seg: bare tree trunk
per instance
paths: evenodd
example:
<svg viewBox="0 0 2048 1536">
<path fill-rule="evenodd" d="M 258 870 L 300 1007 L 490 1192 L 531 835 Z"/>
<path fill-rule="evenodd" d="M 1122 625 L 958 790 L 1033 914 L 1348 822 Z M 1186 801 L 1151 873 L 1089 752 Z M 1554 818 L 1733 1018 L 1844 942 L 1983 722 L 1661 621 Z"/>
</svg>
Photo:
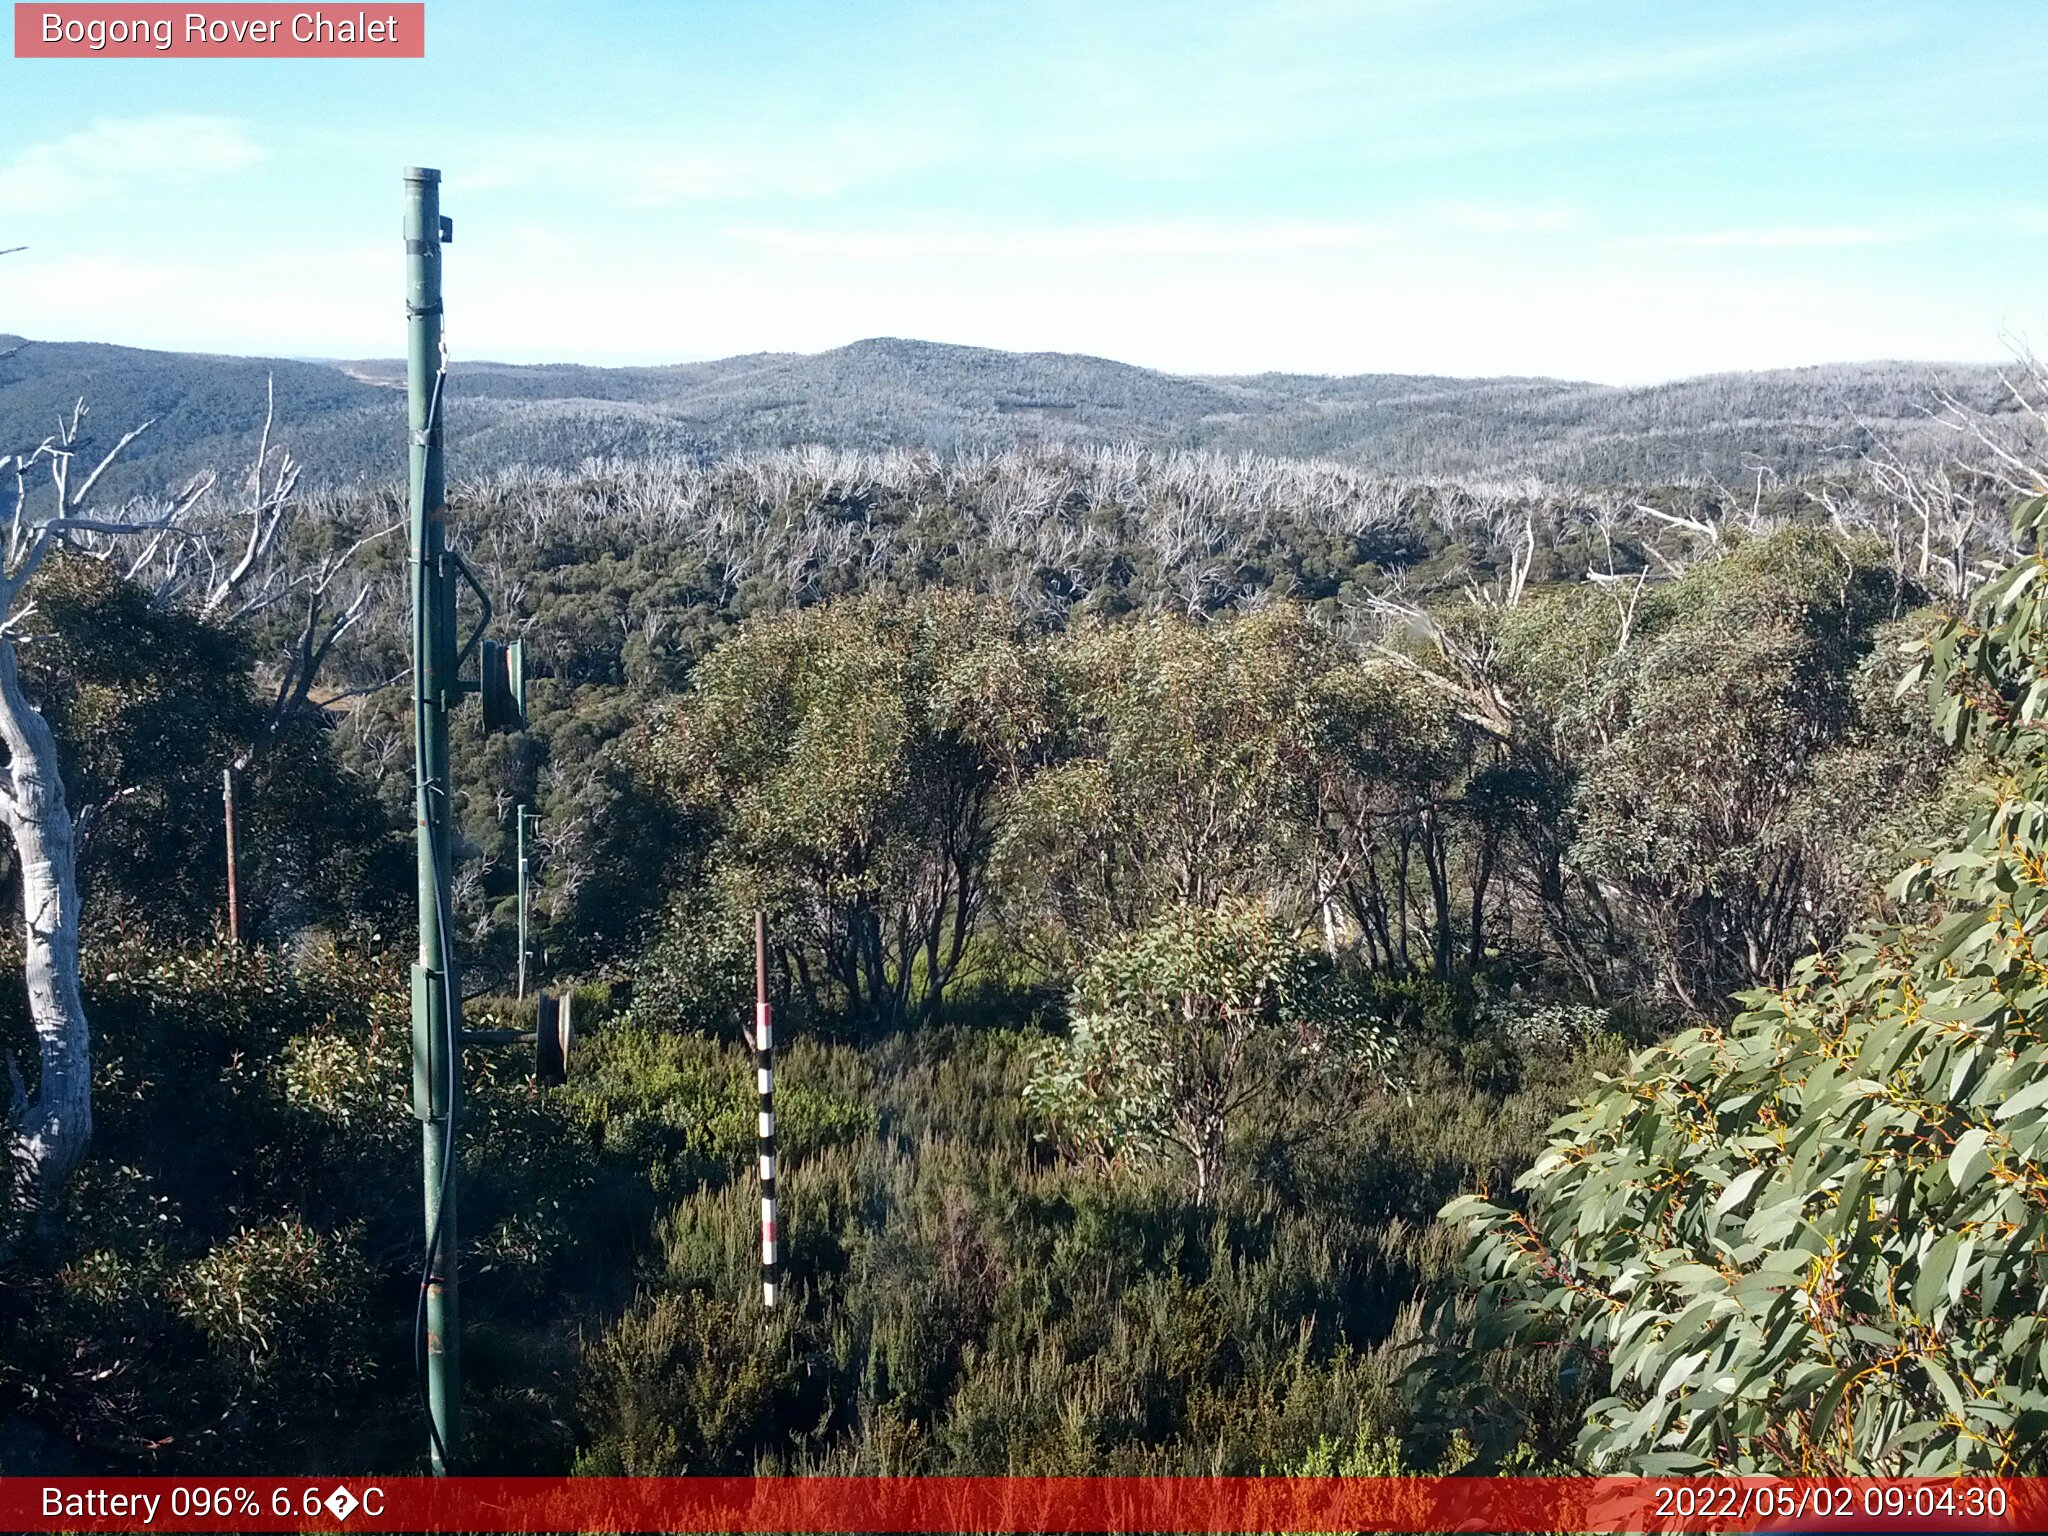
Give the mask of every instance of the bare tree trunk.
<svg viewBox="0 0 2048 1536">
<path fill-rule="evenodd" d="M 89 1032 L 79 984 L 79 914 L 75 880 L 74 827 L 67 805 L 55 739 L 46 721 L 22 692 L 13 640 L 0 636 L 0 737 L 10 753 L 0 811 L 13 839 L 22 879 L 27 1001 L 39 1052 L 40 1074 L 32 1100 L 11 1060 L 13 1154 L 16 1192 L 26 1203 L 41 1203 L 79 1162 L 91 1133 Z"/>
<path fill-rule="evenodd" d="M 1449 981 L 1454 969 L 1453 917 L 1448 878 L 1449 849 L 1440 817 L 1434 807 L 1425 807 L 1420 816 L 1421 845 L 1431 892 L 1435 931 L 1431 942 L 1433 969 L 1438 980 Z"/>
<path fill-rule="evenodd" d="M 1485 959 L 1485 934 L 1486 900 L 1496 858 L 1496 836 L 1491 829 L 1483 828 L 1479 832 L 1471 892 L 1471 913 L 1468 956 L 1468 965 L 1475 973 L 1483 966 Z"/>
<path fill-rule="evenodd" d="M 1220 1116 L 1205 1112 L 1193 1137 L 1194 1206 L 1198 1209 L 1207 1209 L 1219 1183 L 1225 1152 L 1226 1129 Z"/>
</svg>

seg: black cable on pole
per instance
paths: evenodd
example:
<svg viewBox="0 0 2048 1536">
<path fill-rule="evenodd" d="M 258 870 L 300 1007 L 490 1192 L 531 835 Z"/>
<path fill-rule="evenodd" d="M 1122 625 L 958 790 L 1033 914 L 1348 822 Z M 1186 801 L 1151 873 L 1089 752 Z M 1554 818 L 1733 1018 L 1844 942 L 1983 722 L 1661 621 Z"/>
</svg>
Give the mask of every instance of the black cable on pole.
<svg viewBox="0 0 2048 1536">
<path fill-rule="evenodd" d="M 445 1087 L 444 1142 L 434 1222 L 426 1247 L 417 1295 L 414 1334 L 415 1372 L 419 1403 L 434 1454 L 445 1472 L 455 1471 L 433 1414 L 426 1364 L 426 1300 L 441 1239 L 455 1151 L 457 1111 L 456 1086 L 457 1039 L 452 937 L 439 840 L 429 839 L 435 861 L 433 870 L 441 954 L 440 988 L 442 993 Z M 424 725 L 423 704 L 416 723 Z M 426 785 L 430 793 L 446 787 Z"/>
<path fill-rule="evenodd" d="M 425 1249 L 416 1301 L 414 1341 L 416 1386 L 433 1454 L 444 1473 L 455 1470 L 433 1412 L 426 1361 L 427 1345 L 426 1302 L 440 1248 L 455 1159 L 459 1046 L 457 1022 L 459 1009 L 444 854 L 448 810 L 452 799 L 448 783 L 422 783 L 422 796 L 443 795 L 442 837 L 429 837 L 440 949 L 440 984 L 443 1020 L 444 1140 L 433 1224 Z M 445 335 L 427 415 L 427 432 L 430 437 L 440 430 L 443 390 L 448 372 Z M 426 699 L 415 697 L 415 740 L 425 741 L 429 725 Z"/>
</svg>

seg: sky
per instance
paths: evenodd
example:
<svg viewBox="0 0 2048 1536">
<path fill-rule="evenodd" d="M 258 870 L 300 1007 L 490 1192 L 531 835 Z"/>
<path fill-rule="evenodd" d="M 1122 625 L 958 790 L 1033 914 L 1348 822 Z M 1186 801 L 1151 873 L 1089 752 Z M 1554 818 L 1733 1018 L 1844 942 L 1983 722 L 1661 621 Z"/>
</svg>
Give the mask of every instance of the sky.
<svg viewBox="0 0 2048 1536">
<path fill-rule="evenodd" d="M 436 165 L 457 236 L 444 264 L 452 354 L 520 362 L 665 363 L 760 351 L 816 351 L 875 335 L 1099 355 L 1178 372 L 1527 374 L 1634 383 L 1720 371 L 1878 358 L 1999 361 L 2048 342 L 2048 116 L 2038 105 L 2048 6 L 2034 0 L 1579 3 L 1575 0 L 553 0 L 428 0 L 425 60 L 0 60 L 0 249 L 0 333 L 282 357 L 396 356 L 403 348 L 400 170 Z"/>
</svg>

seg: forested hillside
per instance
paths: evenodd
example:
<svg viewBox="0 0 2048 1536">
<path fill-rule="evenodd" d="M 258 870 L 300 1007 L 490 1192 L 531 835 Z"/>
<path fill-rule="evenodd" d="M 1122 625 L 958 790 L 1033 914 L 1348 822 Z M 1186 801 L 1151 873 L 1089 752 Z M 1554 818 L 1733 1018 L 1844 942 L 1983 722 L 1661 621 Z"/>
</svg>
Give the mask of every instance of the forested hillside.
<svg viewBox="0 0 2048 1536">
<path fill-rule="evenodd" d="M 1016 444 L 1121 445 L 1325 458 L 1400 478 L 1473 477 L 1598 487 L 1745 479 L 1760 467 L 1780 479 L 1846 469 L 1879 444 L 1914 462 L 1937 460 L 1955 446 L 1926 416 L 1944 393 L 1988 414 L 2017 410 L 1994 368 L 1881 363 L 1717 376 L 1629 389 L 1545 379 L 1463 379 L 1396 375 L 1185 378 L 1097 358 L 874 339 L 814 355 L 764 354 L 656 369 L 456 363 L 449 379 L 450 451 L 472 473 L 524 466 L 573 470 L 589 457 L 710 456 L 815 443 L 849 449 L 989 450 Z M 402 472 L 402 445 L 387 429 L 403 366 L 387 361 L 333 363 L 212 357 L 2 337 L 0 441 L 37 442 L 81 395 L 93 406 L 88 447 L 153 418 L 115 483 L 137 491 L 199 470 L 248 457 L 266 412 L 265 379 L 275 375 L 278 418 L 317 483 L 387 482 Z"/>
<path fill-rule="evenodd" d="M 1700 472 L 1707 434 L 1737 460 L 1791 443 L 1799 381 L 1727 380 L 1646 392 L 1436 381 L 1179 380 L 1080 362 L 889 345 L 643 373 L 478 369 L 461 375 L 449 524 L 529 656 L 529 730 L 490 738 L 458 714 L 455 924 L 476 1018 L 512 1023 L 514 807 L 537 808 L 537 970 L 577 991 L 587 1035 L 567 1086 L 536 1089 L 517 1059 L 477 1050 L 463 1132 L 465 1327 L 476 1470 L 982 1472 L 2045 1468 L 2039 1370 L 2042 1084 L 2033 951 L 1972 936 L 2026 920 L 2039 870 L 2040 504 L 2010 512 L 2040 459 L 2039 416 L 2004 404 L 1924 419 L 1968 459 L 1845 457 L 1718 484 Z M 79 832 L 96 1130 L 69 1183 L 0 1217 L 0 1467 L 238 1468 L 258 1431 L 281 1467 L 411 1470 L 423 1455 L 411 1363 L 420 1159 L 405 1070 L 413 790 L 400 492 L 390 485 L 287 484 L 268 456 L 180 505 L 173 476 L 125 514 L 187 535 L 140 547 L 94 531 L 38 569 L 22 678 L 53 732 Z M 792 392 L 775 433 L 809 433 L 825 400 L 910 444 L 616 454 L 486 468 L 607 389 L 606 421 Z M 767 912 L 779 1036 L 785 1304 L 764 1316 L 757 1293 L 754 1061 L 741 1045 L 755 910 Z M 1444 474 L 1394 429 L 1341 439 L 1352 462 L 1243 453 L 1256 429 L 1428 419 L 1448 399 L 1441 452 L 1585 450 L 1604 484 Z M 277 377 L 281 441 L 312 463 L 348 421 L 396 439 L 394 393 L 311 364 Z M 242 761 L 241 946 L 225 943 L 220 772 Z M 940 453 L 890 415 L 937 399 L 964 424 Z M 1030 412 L 1054 440 L 992 447 L 967 428 Z M 1904 421 L 1911 377 L 1833 374 Z M 116 356 L 99 420 L 156 405 Z M 233 439 L 193 437 L 130 470 L 154 476 Z M 269 518 L 279 533 L 241 586 L 226 576 Z M 1140 419 L 1180 423 L 1147 444 L 1093 445 Z M 1577 1300 L 1607 1285 L 1632 1326 Z M 35 1060 L 14 1004 L 5 1044 Z"/>
</svg>

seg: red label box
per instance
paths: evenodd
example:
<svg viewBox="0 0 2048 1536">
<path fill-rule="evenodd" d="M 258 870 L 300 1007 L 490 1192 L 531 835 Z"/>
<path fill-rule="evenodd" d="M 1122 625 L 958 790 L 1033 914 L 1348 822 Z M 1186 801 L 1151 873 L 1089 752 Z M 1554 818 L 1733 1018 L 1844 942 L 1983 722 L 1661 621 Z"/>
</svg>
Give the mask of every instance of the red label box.
<svg viewBox="0 0 2048 1536">
<path fill-rule="evenodd" d="M 425 48 L 425 3 L 283 4 L 267 3 L 177 4 L 69 3 L 35 4 L 14 4 L 14 53 L 17 58 L 424 58 Z"/>
<path fill-rule="evenodd" d="M 1183 1536 L 1333 1532 L 1664 1533 L 1668 1536 L 1727 1536 L 1731 1533 L 1964 1533 L 2005 1536 L 2048 1529 L 2048 1479 L 1727 1477 L 1679 1478 L 976 1477 L 368 1478 L 322 1480 L 254 1477 L 108 1479 L 0 1477 L 0 1529 L 17 1532 L 407 1532 L 430 1533 L 660 1532 L 751 1533 L 1179 1533 Z"/>
</svg>

